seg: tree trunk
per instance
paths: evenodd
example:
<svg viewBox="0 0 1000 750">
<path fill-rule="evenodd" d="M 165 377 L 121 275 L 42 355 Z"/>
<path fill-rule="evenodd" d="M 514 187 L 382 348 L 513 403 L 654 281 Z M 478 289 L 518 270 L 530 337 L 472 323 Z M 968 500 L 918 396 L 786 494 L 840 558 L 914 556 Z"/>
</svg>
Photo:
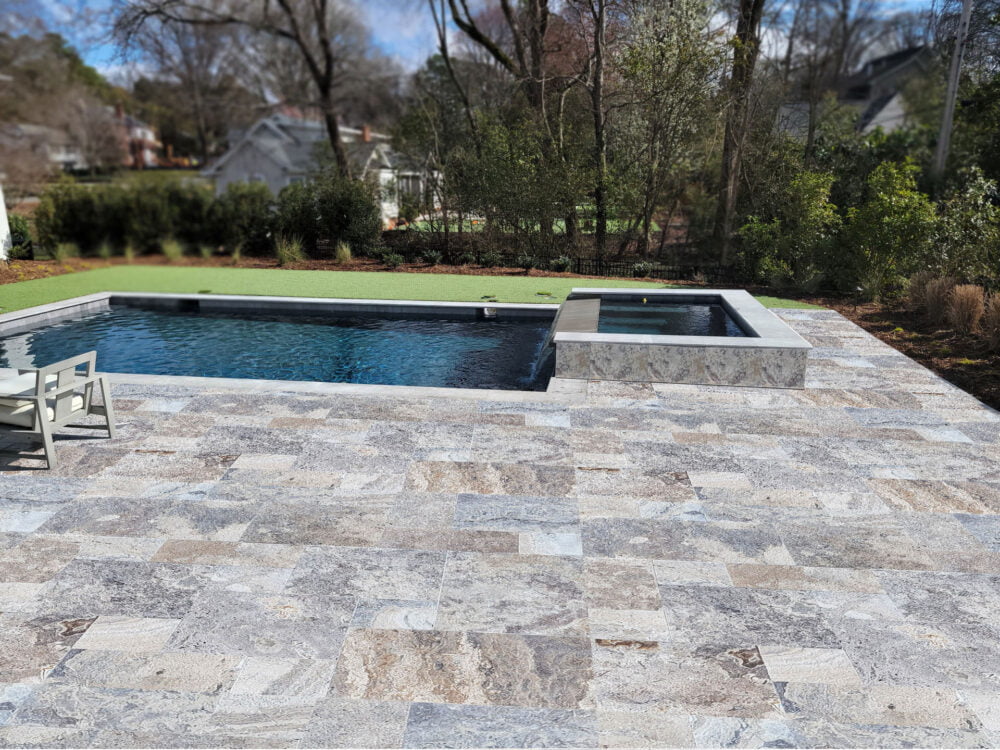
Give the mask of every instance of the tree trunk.
<svg viewBox="0 0 1000 750">
<path fill-rule="evenodd" d="M 341 176 L 347 178 L 351 177 L 351 172 L 343 142 L 340 137 L 338 118 L 335 105 L 333 101 L 332 92 L 323 92 L 322 105 L 323 116 L 329 140 L 335 159 L 338 171 Z"/>
<path fill-rule="evenodd" d="M 606 24 L 606 0 L 592 0 L 591 7 L 594 23 L 594 59 L 593 82 L 591 88 L 591 97 L 595 144 L 594 150 L 595 184 L 595 247 L 598 257 L 603 257 L 606 251 L 608 214 L 607 207 L 607 166 L 606 115 L 604 109 L 604 63 Z"/>
<path fill-rule="evenodd" d="M 729 86 L 730 100 L 724 139 L 719 201 L 715 229 L 715 236 L 720 252 L 720 261 L 724 266 L 728 263 L 735 221 L 744 141 L 748 125 L 749 101 L 755 67 L 759 52 L 759 30 L 765 0 L 740 0 L 732 70 Z"/>
</svg>

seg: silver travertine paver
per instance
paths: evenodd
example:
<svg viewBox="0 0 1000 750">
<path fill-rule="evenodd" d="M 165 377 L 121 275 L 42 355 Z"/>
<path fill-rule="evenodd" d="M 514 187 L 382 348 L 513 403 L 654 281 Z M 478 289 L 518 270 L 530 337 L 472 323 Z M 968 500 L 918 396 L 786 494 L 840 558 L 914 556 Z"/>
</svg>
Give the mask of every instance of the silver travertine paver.
<svg viewBox="0 0 1000 750">
<path fill-rule="evenodd" d="M 26 457 L 0 466 L 0 746 L 289 747 L 996 746 L 1000 729 L 1000 416 L 830 311 L 777 311 L 813 345 L 803 391 L 593 381 L 574 389 L 557 383 L 545 400 L 529 395 L 393 389 L 323 394 L 180 382 L 114 384 L 121 437 L 115 441 L 59 437 L 60 470 Z"/>
</svg>

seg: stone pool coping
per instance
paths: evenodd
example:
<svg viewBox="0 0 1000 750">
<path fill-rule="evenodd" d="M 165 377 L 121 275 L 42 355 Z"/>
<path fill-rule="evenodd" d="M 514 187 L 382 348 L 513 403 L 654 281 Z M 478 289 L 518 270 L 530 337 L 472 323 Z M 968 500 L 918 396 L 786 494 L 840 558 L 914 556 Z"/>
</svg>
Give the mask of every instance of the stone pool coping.
<svg viewBox="0 0 1000 750">
<path fill-rule="evenodd" d="M 555 342 L 631 344 L 696 347 L 740 347 L 755 348 L 812 349 L 811 345 L 745 290 L 710 289 L 700 290 L 621 289 L 617 288 L 574 288 L 566 301 L 585 299 L 591 296 L 669 297 L 683 303 L 718 299 L 725 310 L 749 335 L 742 337 L 704 336 L 680 335 L 620 334 L 589 332 L 574 330 L 556 330 Z"/>
<path fill-rule="evenodd" d="M 102 292 L 20 310 L 0 315 L 0 337 L 21 332 L 67 319 L 106 310 L 113 304 L 140 304 L 144 306 L 166 308 L 180 302 L 197 302 L 200 310 L 223 311 L 259 310 L 265 305 L 272 311 L 305 313 L 312 311 L 421 314 L 437 311 L 470 318 L 480 317 L 482 310 L 492 308 L 507 318 L 526 319 L 552 319 L 559 306 L 550 304 L 370 300 L 360 299 L 283 297 L 277 296 L 114 292 Z M 551 378 L 548 391 L 532 391 L 369 384 L 140 374 L 107 372 L 112 383 L 127 385 L 190 387 L 204 389 L 244 389 L 253 391 L 419 398 L 441 397 L 501 401 L 549 402 L 584 398 L 586 383 Z M 15 375 L 17 370 L 0 367 L 0 378 Z"/>
</svg>

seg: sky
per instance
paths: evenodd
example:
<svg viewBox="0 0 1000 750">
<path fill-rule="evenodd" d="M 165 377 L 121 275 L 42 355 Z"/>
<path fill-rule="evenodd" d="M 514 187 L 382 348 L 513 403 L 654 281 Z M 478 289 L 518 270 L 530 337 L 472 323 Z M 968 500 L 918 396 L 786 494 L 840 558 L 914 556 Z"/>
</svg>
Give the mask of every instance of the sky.
<svg viewBox="0 0 1000 750">
<path fill-rule="evenodd" d="M 434 52 L 436 45 L 435 31 L 425 0 L 355 0 L 371 31 L 374 44 L 385 54 L 391 57 L 406 70 L 416 70 Z M 28 0 L 48 27 L 63 32 L 80 52 L 85 61 L 110 78 L 122 75 L 128 68 L 121 59 L 115 46 L 108 40 L 106 19 L 102 17 L 108 10 L 112 0 Z M 82 13 L 90 16 L 90 21 L 82 26 L 72 22 Z M 0 0 L 1 8 L 5 0 Z"/>
<path fill-rule="evenodd" d="M 108 77 L 119 82 L 129 69 L 120 58 L 114 46 L 107 38 L 106 12 L 113 0 L 0 0 L 0 8 L 10 2 L 30 7 L 42 17 L 48 27 L 63 32 L 80 52 L 84 59 Z M 408 71 L 416 70 L 435 51 L 436 39 L 434 27 L 425 0 L 354 0 L 371 30 L 374 44 Z M 888 11 L 906 7 L 915 8 L 928 5 L 931 0 L 879 0 Z M 72 22 L 81 14 L 89 16 L 90 22 L 82 24 Z"/>
</svg>

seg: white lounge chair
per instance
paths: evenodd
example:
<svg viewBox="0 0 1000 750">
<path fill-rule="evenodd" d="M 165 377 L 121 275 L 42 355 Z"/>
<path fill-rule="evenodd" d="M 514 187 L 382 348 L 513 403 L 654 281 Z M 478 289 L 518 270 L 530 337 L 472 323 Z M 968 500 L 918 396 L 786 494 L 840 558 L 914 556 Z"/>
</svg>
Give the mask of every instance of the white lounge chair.
<svg viewBox="0 0 1000 750">
<path fill-rule="evenodd" d="M 53 431 L 68 424 L 74 420 L 92 414 L 104 415 L 109 438 L 115 438 L 114 415 L 107 376 L 95 373 L 96 352 L 91 352 L 34 370 L 19 370 L 18 376 L 0 380 L 0 422 L 21 431 L 39 434 L 43 443 L 48 468 L 54 468 L 57 463 L 52 436 Z M 99 384 L 103 405 L 93 404 L 94 384 Z M 82 374 L 76 371 L 82 366 L 84 370 Z"/>
</svg>

